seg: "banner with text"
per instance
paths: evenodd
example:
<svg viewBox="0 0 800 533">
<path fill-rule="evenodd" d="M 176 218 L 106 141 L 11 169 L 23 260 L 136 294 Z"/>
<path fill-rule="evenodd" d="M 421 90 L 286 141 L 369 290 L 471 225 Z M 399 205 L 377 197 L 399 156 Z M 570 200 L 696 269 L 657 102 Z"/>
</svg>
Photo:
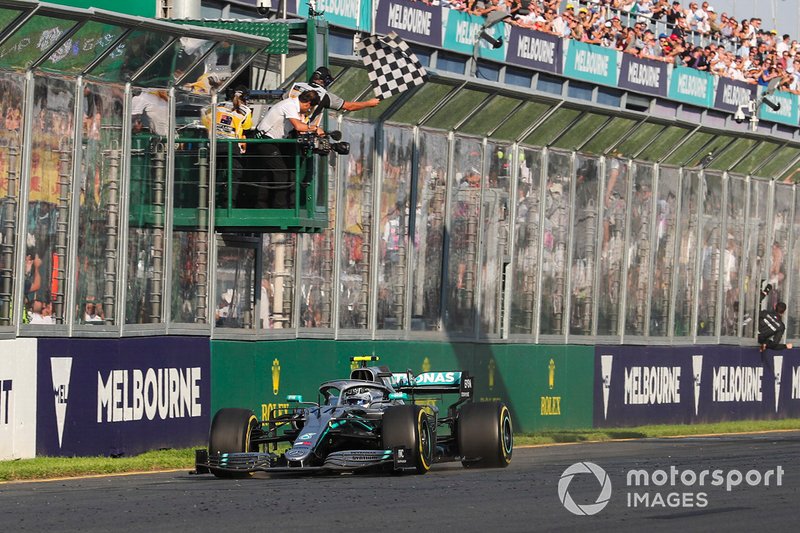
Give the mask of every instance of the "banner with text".
<svg viewBox="0 0 800 533">
<path fill-rule="evenodd" d="M 0 461 L 5 460 L 31 458 L 35 457 L 36 449 L 36 396 L 37 340 L 32 338 L 0 340 Z"/>
<path fill-rule="evenodd" d="M 563 40 L 553 35 L 524 28 L 512 26 L 508 41 L 507 62 L 535 70 L 560 74 L 562 70 Z"/>
<path fill-rule="evenodd" d="M 620 68 L 619 83 L 620 87 L 644 93 L 665 97 L 667 96 L 667 87 L 668 71 L 667 64 L 663 62 L 639 58 L 630 54 L 623 54 Z"/>
<path fill-rule="evenodd" d="M 494 49 L 486 40 L 480 37 L 481 29 L 485 22 L 485 18 L 458 11 L 446 9 L 445 33 L 443 37 L 443 49 L 470 56 L 473 56 L 476 42 L 478 46 L 478 56 L 482 58 L 501 62 L 505 60 L 507 43 L 506 29 L 510 26 L 503 23 L 497 24 L 485 31 L 495 39 L 503 39 L 502 45 Z"/>
<path fill-rule="evenodd" d="M 596 347 L 595 370 L 595 404 L 594 419 L 596 427 L 619 427 L 649 424 L 678 424 L 748 419 L 765 419 L 794 417 L 800 414 L 800 353 L 789 351 L 768 353 L 764 363 L 756 347 L 708 346 L 674 347 L 614 346 Z"/>
<path fill-rule="evenodd" d="M 424 44 L 436 47 L 440 47 L 442 43 L 442 8 L 438 6 L 432 6 L 425 3 L 412 0 L 380 0 L 377 6 L 375 24 L 375 32 L 384 35 L 394 32 L 405 40 Z"/>
<path fill-rule="evenodd" d="M 50 456 L 131 455 L 154 449 L 187 447 L 206 444 L 208 434 L 211 390 L 209 343 L 208 338 L 162 337 L 158 338 L 88 339 L 39 339 L 37 380 L 38 384 L 37 454 Z"/>
<path fill-rule="evenodd" d="M 740 81 L 722 77 L 718 77 L 715 101 L 714 106 L 715 108 L 733 113 L 737 111 L 740 105 L 747 105 L 749 101 L 755 98 L 757 86 Z"/>
<path fill-rule="evenodd" d="M 564 74 L 569 77 L 594 83 L 613 87 L 617 85 L 617 49 L 608 49 L 576 41 L 570 41 L 568 46 L 566 63 L 564 69 Z"/>
<path fill-rule="evenodd" d="M 672 69 L 669 92 L 669 98 L 678 101 L 702 107 L 712 107 L 714 99 L 714 76 L 708 73 L 685 67 L 680 67 Z"/>
<path fill-rule="evenodd" d="M 317 0 L 316 5 L 316 11 L 324 13 L 324 17 L 327 22 L 331 24 L 351 29 L 372 33 L 371 23 L 372 21 L 371 0 Z M 308 0 L 298 0 L 297 14 L 303 17 L 308 17 Z"/>
<path fill-rule="evenodd" d="M 772 108 L 763 102 L 760 109 L 760 117 L 761 119 L 792 126 L 798 126 L 798 96 L 792 93 L 781 91 L 774 93 L 768 97 L 770 101 L 781 106 L 777 110 Z"/>
</svg>

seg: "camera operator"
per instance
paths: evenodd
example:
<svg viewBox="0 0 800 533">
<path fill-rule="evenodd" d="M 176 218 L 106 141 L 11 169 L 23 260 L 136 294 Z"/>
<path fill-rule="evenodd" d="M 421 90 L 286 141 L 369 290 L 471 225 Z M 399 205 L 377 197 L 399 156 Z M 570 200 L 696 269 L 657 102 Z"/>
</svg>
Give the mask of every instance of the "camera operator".
<svg viewBox="0 0 800 533">
<path fill-rule="evenodd" d="M 325 109 L 352 111 L 358 111 L 367 108 L 376 107 L 380 102 L 379 98 L 374 98 L 363 101 L 346 101 L 328 90 L 328 88 L 334 80 L 328 68 L 324 67 L 319 67 L 312 75 L 308 83 L 295 83 L 286 94 L 286 98 L 294 98 L 304 92 L 311 90 L 315 91 L 320 97 L 320 103 L 312 111 L 310 118 L 311 122 L 318 122 L 322 112 Z"/>
<path fill-rule="evenodd" d="M 258 194 L 256 208 L 291 208 L 293 201 L 292 171 L 297 145 L 285 143 L 258 143 L 254 151 L 257 157 L 254 163 L 266 171 L 262 175 L 262 180 L 268 184 L 269 194 L 262 188 Z M 272 106 L 257 127 L 257 139 L 278 139 L 291 138 L 295 133 L 313 133 L 321 136 L 326 134 L 319 126 L 305 122 L 303 117 L 308 115 L 313 107 L 319 105 L 320 97 L 316 91 L 307 91 L 294 98 L 287 98 Z"/>
</svg>

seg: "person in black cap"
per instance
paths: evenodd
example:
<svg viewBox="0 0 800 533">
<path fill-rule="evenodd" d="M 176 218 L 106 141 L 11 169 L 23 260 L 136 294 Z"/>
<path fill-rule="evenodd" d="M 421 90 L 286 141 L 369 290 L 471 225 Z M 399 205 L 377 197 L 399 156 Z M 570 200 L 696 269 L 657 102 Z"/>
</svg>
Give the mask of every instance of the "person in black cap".
<svg viewBox="0 0 800 533">
<path fill-rule="evenodd" d="M 781 301 L 776 304 L 773 311 L 763 310 L 760 312 L 759 321 L 758 342 L 762 353 L 768 349 L 776 350 L 789 349 L 793 348 L 791 343 L 785 344 L 781 343 L 785 330 L 785 326 L 782 317 L 787 308 L 786 303 Z"/>
<path fill-rule="evenodd" d="M 328 109 L 350 111 L 358 111 L 367 108 L 376 107 L 380 102 L 379 98 L 374 98 L 363 101 L 346 101 L 340 97 L 333 93 L 328 91 L 328 87 L 333 83 L 334 79 L 329 69 L 325 67 L 319 67 L 313 73 L 308 83 L 295 83 L 286 95 L 288 97 L 296 97 L 303 92 L 310 90 L 314 90 L 319 94 L 320 102 L 318 106 L 312 110 L 310 117 L 310 121 L 315 121 L 320 116 L 323 109 Z"/>
</svg>

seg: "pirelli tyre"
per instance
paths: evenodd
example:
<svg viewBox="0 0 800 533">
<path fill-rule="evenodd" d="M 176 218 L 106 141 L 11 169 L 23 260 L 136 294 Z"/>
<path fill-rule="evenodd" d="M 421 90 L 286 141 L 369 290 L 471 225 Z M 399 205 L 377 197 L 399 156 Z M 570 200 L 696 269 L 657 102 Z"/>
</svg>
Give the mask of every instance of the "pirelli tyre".
<svg viewBox="0 0 800 533">
<path fill-rule="evenodd" d="M 486 402 L 484 403 L 467 403 L 459 411 L 457 423 L 458 444 L 463 466 L 469 468 L 500 468 L 508 466 L 511 460 L 513 449 L 513 429 L 509 409 L 502 402 Z"/>
<path fill-rule="evenodd" d="M 208 452 L 210 457 L 217 454 L 223 453 L 257 451 L 257 447 L 250 442 L 253 431 L 259 426 L 259 421 L 251 410 L 238 408 L 223 408 L 218 411 L 213 418 L 209 435 L 209 443 Z M 252 474 L 245 472 L 232 472 L 211 467 L 210 471 L 216 476 L 225 478 L 248 477 Z"/>
<path fill-rule="evenodd" d="M 424 474 L 429 470 L 432 463 L 436 438 L 430 417 L 420 406 L 412 405 L 402 405 L 389 408 L 382 416 L 382 441 L 384 449 L 389 450 L 399 447 L 403 447 L 411 450 L 411 458 L 416 474 Z"/>
</svg>

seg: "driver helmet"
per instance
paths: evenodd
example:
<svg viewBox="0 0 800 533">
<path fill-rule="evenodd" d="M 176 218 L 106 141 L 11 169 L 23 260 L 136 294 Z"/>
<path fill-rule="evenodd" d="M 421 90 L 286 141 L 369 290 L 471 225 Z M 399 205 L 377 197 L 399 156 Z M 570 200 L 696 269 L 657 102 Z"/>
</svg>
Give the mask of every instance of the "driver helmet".
<svg viewBox="0 0 800 533">
<path fill-rule="evenodd" d="M 346 394 L 345 401 L 347 405 L 355 405 L 359 406 L 368 407 L 372 401 L 372 397 L 369 391 L 364 389 L 353 389 Z"/>
<path fill-rule="evenodd" d="M 333 81 L 333 77 L 329 69 L 325 67 L 320 67 L 315 70 L 311 77 L 310 83 L 315 83 L 324 87 L 328 87 Z"/>
</svg>

